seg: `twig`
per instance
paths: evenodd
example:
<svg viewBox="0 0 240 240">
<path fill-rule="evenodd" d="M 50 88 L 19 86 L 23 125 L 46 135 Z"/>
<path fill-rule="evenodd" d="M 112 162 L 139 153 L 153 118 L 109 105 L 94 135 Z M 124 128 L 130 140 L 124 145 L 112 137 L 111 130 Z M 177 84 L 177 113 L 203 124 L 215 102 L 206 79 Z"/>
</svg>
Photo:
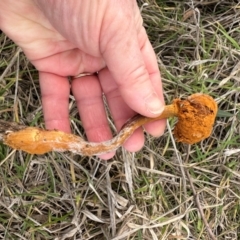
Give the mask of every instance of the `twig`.
<svg viewBox="0 0 240 240">
<path fill-rule="evenodd" d="M 204 215 L 204 213 L 199 199 L 199 195 L 196 191 L 190 175 L 188 170 L 186 167 L 186 175 L 189 181 L 191 188 L 193 192 L 195 202 L 197 206 L 199 212 L 206 228 L 208 233 L 212 240 L 217 240 L 217 239 L 211 229 Z M 188 163 L 190 148 L 191 145 L 188 145 L 187 154 L 186 156 L 185 163 Z"/>
<path fill-rule="evenodd" d="M 13 65 L 18 57 L 20 53 L 22 50 L 21 48 L 18 48 L 16 52 L 12 58 L 8 65 L 0 76 L 0 82 L 2 82 L 7 73 Z"/>
</svg>

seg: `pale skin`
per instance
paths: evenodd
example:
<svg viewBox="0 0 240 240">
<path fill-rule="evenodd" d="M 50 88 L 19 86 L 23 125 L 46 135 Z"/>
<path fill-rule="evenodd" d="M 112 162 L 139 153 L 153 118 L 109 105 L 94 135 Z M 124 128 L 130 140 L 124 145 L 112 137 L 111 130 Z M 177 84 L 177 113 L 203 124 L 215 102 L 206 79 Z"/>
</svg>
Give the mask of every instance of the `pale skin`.
<svg viewBox="0 0 240 240">
<path fill-rule="evenodd" d="M 81 119 L 89 141 L 96 142 L 104 141 L 113 138 L 109 127 L 101 95 L 105 94 L 115 125 L 118 131 L 126 121 L 137 113 L 150 117 L 156 117 L 162 112 L 164 104 L 160 74 L 154 52 L 142 24 L 142 19 L 135 0 L 57 0 L 5 0 L 0 2 L 0 27 L 15 43 L 21 47 L 28 58 L 39 72 L 39 79 L 41 88 L 42 102 L 46 129 L 58 129 L 66 132 L 70 132 L 69 114 L 68 109 L 70 89 L 75 97 Z M 139 127 L 124 145 L 127 150 L 133 152 L 140 150 L 144 143 L 143 131 Z M 165 127 L 165 119 L 144 125 L 144 129 L 155 137 L 163 134 Z M 99 74 L 78 78 L 69 83 L 66 76 L 75 76 L 83 72 L 97 73 Z M 109 159 L 115 154 L 113 152 L 99 156 L 103 159 Z"/>
</svg>

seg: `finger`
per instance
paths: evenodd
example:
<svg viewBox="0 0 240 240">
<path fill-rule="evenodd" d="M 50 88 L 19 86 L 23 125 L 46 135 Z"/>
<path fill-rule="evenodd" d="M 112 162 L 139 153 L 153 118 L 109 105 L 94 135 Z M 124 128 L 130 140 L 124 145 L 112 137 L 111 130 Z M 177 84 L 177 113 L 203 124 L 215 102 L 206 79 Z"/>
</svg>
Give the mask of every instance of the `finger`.
<svg viewBox="0 0 240 240">
<path fill-rule="evenodd" d="M 126 103 L 134 110 L 139 113 L 146 116 L 153 117 L 160 114 L 163 110 L 164 105 L 160 97 L 159 93 L 155 90 L 150 78 L 151 75 L 159 74 L 159 70 L 154 68 L 152 72 L 148 72 L 146 68 L 144 60 L 138 44 L 135 44 L 140 41 L 138 41 L 136 32 L 132 31 L 126 31 L 125 36 L 120 36 L 117 34 L 110 39 L 104 49 L 103 54 L 105 60 L 111 74 L 118 85 L 121 95 Z M 146 34 L 141 37 L 143 37 L 143 46 L 146 44 L 147 38 Z M 151 55 L 151 62 L 153 58 Z"/>
<path fill-rule="evenodd" d="M 161 77 L 158 66 L 155 54 L 150 42 L 147 40 L 141 49 L 142 54 L 143 58 L 147 71 L 148 71 L 150 80 L 154 88 L 162 103 L 164 103 L 163 91 L 162 86 Z M 158 137 L 162 135 L 163 135 L 166 125 L 166 120 L 164 119 L 162 120 L 157 121 L 144 125 L 145 130 L 150 134 L 153 136 Z M 146 34 L 144 28 L 142 34 Z"/>
<path fill-rule="evenodd" d="M 107 99 L 108 105 L 110 109 L 112 117 L 113 117 L 114 123 L 118 131 L 120 130 L 125 122 L 136 114 L 126 103 L 121 96 L 121 95 L 118 89 L 118 86 L 111 75 L 109 71 L 105 68 L 99 72 L 99 77 L 101 85 Z M 141 128 L 138 128 L 132 135 L 124 144 L 123 146 L 129 151 L 134 152 L 138 151 L 143 147 L 144 141 L 144 137 L 143 132 Z"/>
<path fill-rule="evenodd" d="M 112 134 L 108 124 L 102 96 L 102 90 L 97 77 L 95 76 L 86 76 L 76 79 L 74 79 L 72 83 L 72 91 L 77 103 L 78 108 L 83 126 L 87 136 L 88 140 L 94 142 L 102 142 L 108 140 L 112 138 Z M 114 156 L 115 151 L 110 153 L 98 156 L 103 159 L 108 159 Z"/>
<path fill-rule="evenodd" d="M 57 75 L 45 72 L 39 72 L 39 78 L 42 98 L 42 102 L 45 124 L 47 129 L 56 129 L 61 130 L 66 132 L 70 132 L 69 111 L 68 113 L 69 100 L 69 96 L 70 88 L 69 83 L 66 77 L 62 77 Z"/>
</svg>

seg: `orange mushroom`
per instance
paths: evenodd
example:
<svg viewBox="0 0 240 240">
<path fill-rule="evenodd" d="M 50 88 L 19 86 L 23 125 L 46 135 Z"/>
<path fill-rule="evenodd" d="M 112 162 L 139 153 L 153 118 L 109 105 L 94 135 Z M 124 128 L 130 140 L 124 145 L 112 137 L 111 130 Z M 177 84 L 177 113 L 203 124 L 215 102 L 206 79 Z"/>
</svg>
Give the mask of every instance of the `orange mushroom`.
<svg viewBox="0 0 240 240">
<path fill-rule="evenodd" d="M 10 123 L 4 121 L 0 121 L 0 140 L 2 139 L 3 143 L 13 148 L 25 151 L 32 154 L 43 154 L 50 151 L 70 151 L 77 154 L 86 155 L 98 155 L 112 151 L 121 146 L 126 140 L 136 129 L 145 124 L 154 121 L 175 116 L 178 117 L 178 121 L 174 129 L 174 135 L 177 141 L 190 144 L 198 142 L 206 138 L 211 134 L 217 111 L 217 105 L 213 98 L 208 95 L 198 93 L 190 96 L 185 100 L 175 99 L 171 105 L 166 105 L 164 110 L 161 115 L 155 118 L 149 118 L 141 115 L 137 115 L 129 120 L 123 127 L 121 131 L 112 139 L 108 141 L 97 143 L 88 142 L 78 136 L 55 130 L 45 130 L 34 127 L 27 127 Z"/>
</svg>

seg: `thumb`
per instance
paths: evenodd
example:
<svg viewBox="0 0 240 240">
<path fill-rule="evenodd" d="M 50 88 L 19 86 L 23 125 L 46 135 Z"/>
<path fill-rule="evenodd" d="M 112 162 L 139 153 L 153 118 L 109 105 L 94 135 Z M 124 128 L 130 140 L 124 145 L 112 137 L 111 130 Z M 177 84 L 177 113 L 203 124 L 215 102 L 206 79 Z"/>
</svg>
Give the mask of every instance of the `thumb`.
<svg viewBox="0 0 240 240">
<path fill-rule="evenodd" d="M 126 35 L 120 39 L 112 38 L 105 49 L 103 57 L 110 72 L 117 84 L 122 97 L 129 107 L 141 114 L 150 117 L 155 117 L 161 113 L 164 107 L 160 75 L 157 64 L 156 58 L 145 32 L 143 31 L 145 34 L 143 43 L 140 50 L 139 44 L 139 40 L 131 34 Z"/>
</svg>

